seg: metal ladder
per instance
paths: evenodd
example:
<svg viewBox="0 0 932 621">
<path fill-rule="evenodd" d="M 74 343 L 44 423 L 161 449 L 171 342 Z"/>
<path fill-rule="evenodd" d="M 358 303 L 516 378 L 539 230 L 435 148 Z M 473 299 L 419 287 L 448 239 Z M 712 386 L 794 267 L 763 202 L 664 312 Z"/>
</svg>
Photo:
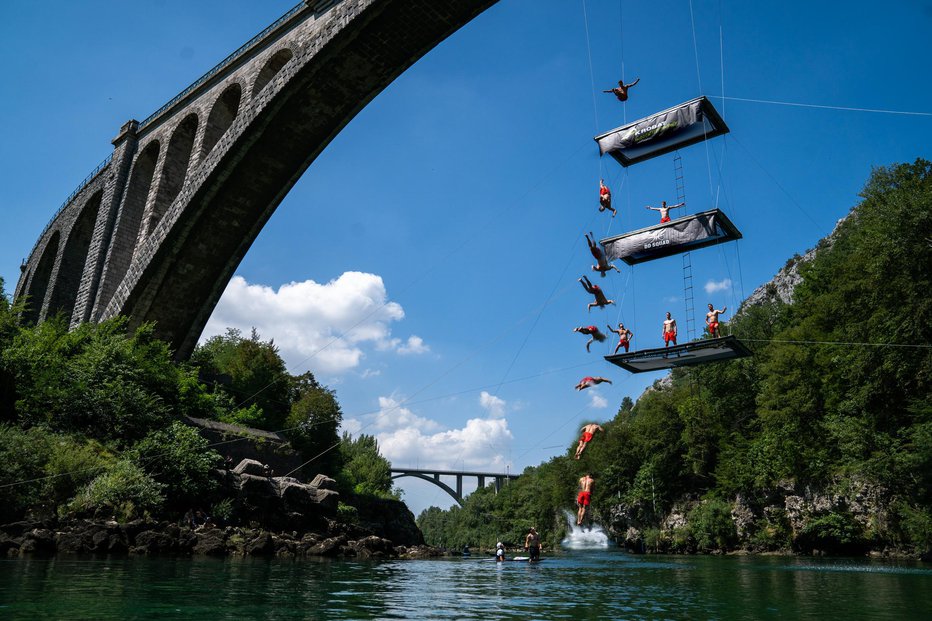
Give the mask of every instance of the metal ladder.
<svg viewBox="0 0 932 621">
<path fill-rule="evenodd" d="M 691 254 L 687 252 L 682 255 L 682 262 L 684 289 L 684 297 L 686 317 L 686 332 L 688 341 L 695 340 L 696 330 L 692 268 L 691 263 Z M 677 151 L 673 160 L 676 192 L 676 203 L 685 202 L 685 184 L 681 157 Z"/>
</svg>

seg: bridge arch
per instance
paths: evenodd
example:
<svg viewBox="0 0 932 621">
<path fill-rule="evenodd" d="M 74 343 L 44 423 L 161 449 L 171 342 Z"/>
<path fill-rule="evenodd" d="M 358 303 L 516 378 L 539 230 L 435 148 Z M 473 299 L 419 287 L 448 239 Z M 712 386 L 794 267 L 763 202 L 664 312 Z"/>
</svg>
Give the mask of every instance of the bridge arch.
<svg viewBox="0 0 932 621">
<path fill-rule="evenodd" d="M 147 237 L 152 231 L 161 219 L 182 188 L 188 171 L 198 126 L 198 116 L 192 113 L 187 116 L 178 124 L 169 140 L 162 166 L 160 177 L 156 190 L 156 195 L 142 237 Z"/>
<path fill-rule="evenodd" d="M 74 224 L 67 235 L 54 285 L 51 292 L 46 316 L 53 316 L 61 312 L 71 319 L 77 297 L 81 279 L 101 205 L 103 192 L 99 189 L 84 204 Z"/>
<path fill-rule="evenodd" d="M 36 323 L 43 317 L 41 315 L 48 290 L 60 243 L 60 231 L 55 231 L 51 236 L 46 244 L 27 290 L 27 297 L 26 308 L 23 314 L 23 319 L 26 324 Z"/>
<path fill-rule="evenodd" d="M 266 62 L 257 75 L 252 88 L 251 97 L 254 99 L 283 68 L 286 63 L 292 59 L 295 55 L 294 51 L 289 47 L 285 47 L 275 52 Z"/>
<path fill-rule="evenodd" d="M 222 136 L 229 128 L 239 113 L 240 106 L 242 99 L 242 86 L 238 83 L 234 83 L 225 89 L 215 101 L 208 116 L 205 128 L 201 151 L 202 159 L 208 155 Z"/>
<path fill-rule="evenodd" d="M 437 478 L 423 473 L 411 472 L 406 472 L 390 477 L 394 480 L 405 477 L 417 478 L 433 484 L 439 487 L 449 494 L 461 506 L 463 506 L 463 499 L 462 495 L 457 493 L 454 489 Z"/>
</svg>

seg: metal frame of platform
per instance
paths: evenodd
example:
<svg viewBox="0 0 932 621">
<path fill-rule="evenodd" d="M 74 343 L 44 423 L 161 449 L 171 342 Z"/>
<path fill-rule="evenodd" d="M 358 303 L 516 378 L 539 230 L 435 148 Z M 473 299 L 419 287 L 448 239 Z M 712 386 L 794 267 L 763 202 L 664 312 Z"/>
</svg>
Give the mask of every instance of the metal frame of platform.
<svg viewBox="0 0 932 621">
<path fill-rule="evenodd" d="M 733 335 L 723 337 L 700 340 L 664 348 L 658 348 L 605 356 L 605 360 L 632 373 L 638 373 L 668 369 L 752 356 L 752 352 Z"/>
<path fill-rule="evenodd" d="M 703 115 L 703 121 L 695 124 L 701 127 L 702 131 L 686 129 L 679 133 L 665 138 L 661 137 L 653 145 L 649 144 L 628 148 L 632 151 L 646 149 L 646 152 L 632 156 L 626 155 L 622 150 L 616 149 L 605 151 L 623 166 L 626 167 L 726 133 L 730 131 L 722 118 L 712 104 L 704 95 L 604 133 L 593 138 L 598 143 L 603 139 L 617 133 L 626 132 L 642 124 L 647 128 L 656 124 L 657 120 L 672 112 L 699 102 L 701 111 Z M 711 128 L 705 130 L 706 121 Z"/>
<path fill-rule="evenodd" d="M 632 265 L 707 247 L 739 239 L 744 236 L 721 210 L 714 209 L 675 219 L 665 223 L 659 224 L 600 240 L 602 246 L 609 261 L 619 258 L 627 264 Z M 675 227 L 680 224 L 706 216 L 714 216 L 714 223 L 716 227 L 721 229 L 723 234 L 717 236 L 713 235 L 694 241 L 676 244 L 669 243 L 642 250 L 627 256 L 613 257 L 606 245 L 619 240 Z"/>
</svg>

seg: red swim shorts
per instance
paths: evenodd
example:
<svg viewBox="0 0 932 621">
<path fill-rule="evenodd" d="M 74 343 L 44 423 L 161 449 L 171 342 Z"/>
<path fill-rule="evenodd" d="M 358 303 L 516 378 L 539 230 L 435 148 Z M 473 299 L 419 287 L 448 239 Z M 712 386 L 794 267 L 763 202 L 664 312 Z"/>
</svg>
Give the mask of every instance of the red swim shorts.
<svg viewBox="0 0 932 621">
<path fill-rule="evenodd" d="M 590 502 L 591 492 L 584 491 L 580 491 L 577 498 L 577 504 L 583 506 L 589 506 Z"/>
<path fill-rule="evenodd" d="M 717 331 L 719 326 L 719 322 L 712 322 L 710 323 L 709 324 L 709 331 L 712 332 Z"/>
<path fill-rule="evenodd" d="M 675 341 L 676 337 L 675 333 L 673 332 L 664 332 L 663 335 L 664 341 L 667 342 Z"/>
<path fill-rule="evenodd" d="M 660 222 L 663 223 L 670 222 L 671 220 L 672 219 L 668 216 L 661 218 Z"/>
<path fill-rule="evenodd" d="M 593 434 L 589 432 L 583 432 L 581 440 L 585 443 L 588 443 L 593 438 Z"/>
</svg>

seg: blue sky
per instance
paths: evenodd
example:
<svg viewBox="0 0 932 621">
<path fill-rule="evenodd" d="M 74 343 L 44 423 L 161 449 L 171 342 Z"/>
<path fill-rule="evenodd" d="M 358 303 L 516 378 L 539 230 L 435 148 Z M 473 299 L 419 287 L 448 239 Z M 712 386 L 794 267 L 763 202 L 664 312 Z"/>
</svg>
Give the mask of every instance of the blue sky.
<svg viewBox="0 0 932 621">
<path fill-rule="evenodd" d="M 930 156 L 932 101 L 925 63 L 932 10 L 929 2 L 844 3 L 657 0 L 653 2 L 503 0 L 435 49 L 386 89 L 345 128 L 290 192 L 239 267 L 207 330 L 214 334 L 231 324 L 276 340 L 294 373 L 309 369 L 338 392 L 348 430 L 376 434 L 395 465 L 519 472 L 566 450 L 584 421 L 611 419 L 624 395 L 636 398 L 659 374 L 633 376 L 602 361 L 608 342 L 587 354 L 574 326 L 624 321 L 634 332 L 635 348 L 659 347 L 662 314 L 670 309 L 684 333 L 682 265 L 679 256 L 628 269 L 599 281 L 619 306 L 586 314 L 587 296 L 575 281 L 591 264 L 582 233 L 615 234 L 656 222 L 644 206 L 676 198 L 672 154 L 622 170 L 612 159 L 600 160 L 592 136 L 702 94 L 711 97 L 732 133 L 682 151 L 688 213 L 720 206 L 743 232 L 744 240 L 691 254 L 697 310 L 709 302 L 732 309 L 795 254 L 814 246 L 853 205 L 872 167 Z M 0 28 L 0 56 L 7 88 L 0 104 L 3 225 L 0 229 L 0 273 L 12 293 L 21 262 L 65 196 L 112 150 L 109 143 L 125 120 L 144 118 L 287 10 L 296 1 L 168 0 L 134 3 L 88 0 L 81 2 L 7 2 Z M 451 499 L 427 483 L 402 479 L 406 499 L 415 512 L 431 504 L 447 506 Z M 614 220 L 596 210 L 599 176 L 611 185 L 620 214 Z M 625 79 L 642 78 L 625 106 L 600 91 L 614 85 L 624 70 Z M 583 375 L 609 376 L 615 383 L 577 393 L 572 388 Z M 923 112 L 915 115 L 840 110 L 834 107 Z M 798 103 L 831 108 L 777 105 L 741 99 Z"/>
</svg>

